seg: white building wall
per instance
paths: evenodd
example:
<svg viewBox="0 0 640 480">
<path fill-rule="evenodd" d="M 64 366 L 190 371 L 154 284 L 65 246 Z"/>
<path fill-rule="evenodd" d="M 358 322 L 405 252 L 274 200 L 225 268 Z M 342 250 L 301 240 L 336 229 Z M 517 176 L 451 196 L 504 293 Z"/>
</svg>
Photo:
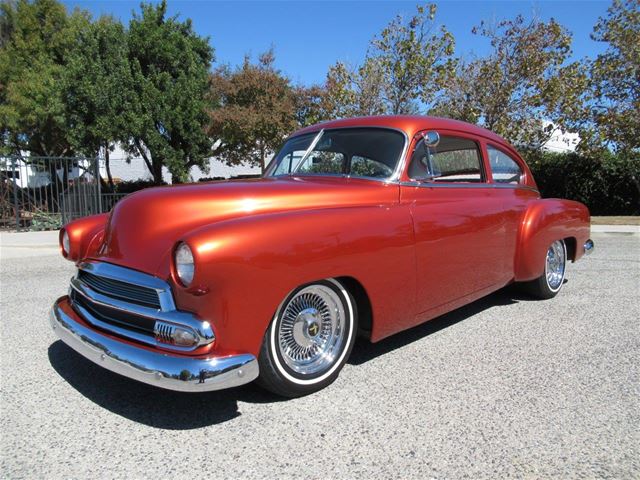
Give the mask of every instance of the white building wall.
<svg viewBox="0 0 640 480">
<path fill-rule="evenodd" d="M 127 161 L 127 155 L 119 146 L 114 151 L 110 153 L 110 169 L 113 178 L 123 181 L 133 181 L 142 179 L 151 180 L 152 176 L 147 167 L 144 161 L 141 157 L 134 157 Z M 229 178 L 236 175 L 261 174 L 260 168 L 246 165 L 230 166 L 214 158 L 209 158 L 210 169 L 209 173 L 204 173 L 197 167 L 192 167 L 190 171 L 191 181 L 196 182 L 201 178 L 220 177 Z M 167 183 L 171 183 L 171 176 L 166 168 L 167 167 L 163 167 L 163 180 Z M 102 178 L 107 177 L 106 168 L 102 160 L 100 169 Z"/>
<path fill-rule="evenodd" d="M 556 127 L 553 131 L 549 140 L 544 144 L 542 148 L 547 151 L 561 153 L 570 152 L 574 152 L 580 140 L 580 136 L 576 133 L 566 132 L 562 131 L 560 128 Z"/>
</svg>

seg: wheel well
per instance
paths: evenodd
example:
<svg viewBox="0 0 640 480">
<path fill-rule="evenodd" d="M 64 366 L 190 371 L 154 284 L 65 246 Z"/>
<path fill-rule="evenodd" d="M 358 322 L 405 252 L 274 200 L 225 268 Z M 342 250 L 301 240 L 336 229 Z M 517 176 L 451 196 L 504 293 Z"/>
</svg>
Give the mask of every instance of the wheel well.
<svg viewBox="0 0 640 480">
<path fill-rule="evenodd" d="M 575 238 L 573 237 L 569 237 L 564 239 L 567 251 L 567 256 L 570 260 L 575 262 L 576 258 L 577 246 L 577 242 Z"/>
<path fill-rule="evenodd" d="M 358 334 L 363 337 L 370 338 L 372 328 L 373 318 L 371 303 L 367 292 L 359 281 L 352 277 L 337 277 L 336 279 L 348 290 L 355 300 L 358 313 Z"/>
</svg>

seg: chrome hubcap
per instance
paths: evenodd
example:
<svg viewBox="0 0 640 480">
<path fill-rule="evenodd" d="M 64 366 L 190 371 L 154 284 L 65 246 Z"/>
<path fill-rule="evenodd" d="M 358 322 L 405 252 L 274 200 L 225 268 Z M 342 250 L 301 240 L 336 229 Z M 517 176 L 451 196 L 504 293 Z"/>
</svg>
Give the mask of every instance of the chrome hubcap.
<svg viewBox="0 0 640 480">
<path fill-rule="evenodd" d="M 545 270 L 547 282 L 550 288 L 553 290 L 559 289 L 562 284 L 564 277 L 566 261 L 566 257 L 564 245 L 562 241 L 555 241 L 549 248 L 547 252 Z"/>
<path fill-rule="evenodd" d="M 345 320 L 345 313 L 342 301 L 335 291 L 325 285 L 312 285 L 302 289 L 285 305 L 278 331 L 278 342 L 280 353 L 286 365 L 295 372 L 304 375 L 312 375 L 320 373 L 329 369 L 344 346 Z"/>
</svg>

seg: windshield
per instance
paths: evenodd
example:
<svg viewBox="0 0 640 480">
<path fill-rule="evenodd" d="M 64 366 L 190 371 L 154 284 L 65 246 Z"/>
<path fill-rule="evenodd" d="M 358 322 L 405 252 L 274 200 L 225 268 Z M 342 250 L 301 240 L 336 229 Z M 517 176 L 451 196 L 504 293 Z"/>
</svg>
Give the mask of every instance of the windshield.
<svg viewBox="0 0 640 480">
<path fill-rule="evenodd" d="M 404 135 L 398 131 L 380 128 L 342 128 L 311 133 L 290 138 L 274 158 L 267 171 L 266 176 L 293 175 L 316 175 L 345 176 L 387 179 L 391 177 L 400 159 L 405 141 Z"/>
</svg>

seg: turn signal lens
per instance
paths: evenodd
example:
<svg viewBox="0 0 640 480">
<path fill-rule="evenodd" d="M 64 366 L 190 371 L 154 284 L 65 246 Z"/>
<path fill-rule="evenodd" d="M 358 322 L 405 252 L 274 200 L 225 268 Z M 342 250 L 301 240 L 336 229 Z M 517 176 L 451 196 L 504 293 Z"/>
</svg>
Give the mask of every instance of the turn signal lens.
<svg viewBox="0 0 640 480">
<path fill-rule="evenodd" d="M 177 327 L 175 327 L 171 337 L 173 341 L 173 344 L 180 346 L 193 346 L 197 341 L 195 334 L 191 331 Z"/>
<path fill-rule="evenodd" d="M 196 345 L 198 341 L 198 337 L 196 333 L 190 329 L 182 327 L 158 320 L 154 326 L 154 334 L 157 341 L 161 343 L 177 345 L 178 346 L 190 347 Z"/>
<path fill-rule="evenodd" d="M 68 256 L 70 249 L 70 241 L 68 233 L 65 229 L 63 232 L 61 244 L 62 249 L 65 256 Z"/>
</svg>

